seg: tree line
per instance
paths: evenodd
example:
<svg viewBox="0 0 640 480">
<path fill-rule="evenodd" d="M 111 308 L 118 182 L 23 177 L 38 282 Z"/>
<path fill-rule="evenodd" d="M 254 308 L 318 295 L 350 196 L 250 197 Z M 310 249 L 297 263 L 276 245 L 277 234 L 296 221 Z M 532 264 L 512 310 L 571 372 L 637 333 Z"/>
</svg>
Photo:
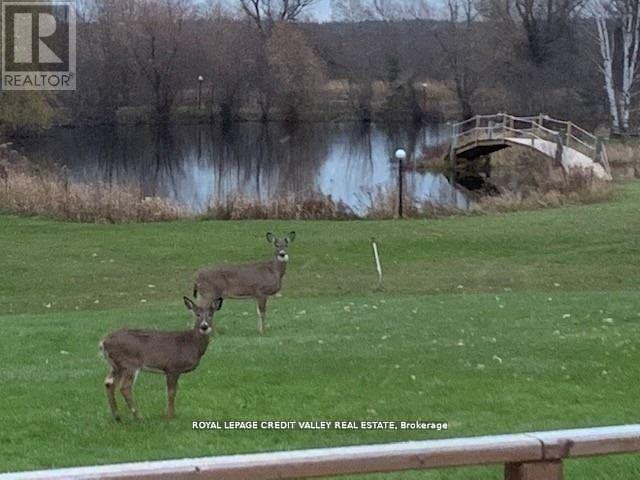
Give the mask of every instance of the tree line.
<svg viewBox="0 0 640 480">
<path fill-rule="evenodd" d="M 178 108 L 194 109 L 211 119 L 229 122 L 249 118 L 260 120 L 284 119 L 292 122 L 313 118 L 330 119 L 332 110 L 346 109 L 358 120 L 384 119 L 407 120 L 442 119 L 505 111 L 523 115 L 543 112 L 595 126 L 604 123 L 621 132 L 633 129 L 638 50 L 640 45 L 640 0 L 448 0 L 443 4 L 431 4 L 424 0 L 331 0 L 333 22 L 315 23 L 309 13 L 314 0 L 235 0 L 237 4 L 205 3 L 189 0 L 83 0 L 78 7 L 78 91 L 24 96 L 19 92 L 3 92 L 0 98 L 0 121 L 6 124 L 26 102 L 64 110 L 75 122 L 112 123 L 127 109 L 140 109 L 154 121 L 169 122 Z"/>
</svg>

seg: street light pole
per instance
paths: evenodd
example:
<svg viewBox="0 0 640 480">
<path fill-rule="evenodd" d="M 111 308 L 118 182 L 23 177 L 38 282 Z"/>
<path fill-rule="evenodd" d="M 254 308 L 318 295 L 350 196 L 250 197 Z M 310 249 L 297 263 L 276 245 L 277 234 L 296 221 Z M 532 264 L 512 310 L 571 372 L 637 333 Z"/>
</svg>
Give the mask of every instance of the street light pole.
<svg viewBox="0 0 640 480">
<path fill-rule="evenodd" d="M 406 151 L 400 148 L 395 151 L 395 157 L 398 162 L 398 217 L 401 218 L 403 217 L 403 160 L 405 160 L 407 156 Z"/>
<path fill-rule="evenodd" d="M 198 78 L 198 109 L 201 109 L 202 89 L 202 83 L 204 79 L 202 75 L 199 75 Z"/>
</svg>

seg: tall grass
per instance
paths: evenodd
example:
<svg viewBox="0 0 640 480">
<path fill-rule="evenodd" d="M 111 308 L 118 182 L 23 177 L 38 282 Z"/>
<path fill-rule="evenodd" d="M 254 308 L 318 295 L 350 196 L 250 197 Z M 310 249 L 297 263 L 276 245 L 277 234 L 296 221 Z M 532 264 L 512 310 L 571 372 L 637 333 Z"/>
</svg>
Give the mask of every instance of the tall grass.
<svg viewBox="0 0 640 480">
<path fill-rule="evenodd" d="M 635 142 L 611 142 L 607 144 L 607 153 L 609 161 L 612 165 L 629 164 L 635 164 L 640 162 L 640 145 Z"/>
<path fill-rule="evenodd" d="M 607 153 L 613 176 L 617 179 L 628 179 L 640 177 L 640 144 L 637 140 L 631 139 L 624 141 L 610 141 L 607 146 Z"/>
<path fill-rule="evenodd" d="M 111 185 L 99 182 L 92 184 L 74 181 L 69 178 L 65 170 L 49 169 L 44 170 L 23 166 L 4 164 L 0 166 L 0 211 L 29 216 L 34 215 L 79 222 L 109 222 L 113 223 L 162 221 L 178 219 L 186 215 L 187 211 L 163 198 L 144 196 L 138 187 Z"/>
<path fill-rule="evenodd" d="M 396 218 L 398 215 L 398 192 L 394 189 L 378 188 L 371 192 L 366 192 L 366 204 L 364 218 L 371 219 L 383 219 Z M 451 204 L 440 204 L 429 201 L 418 202 L 412 195 L 407 193 L 403 197 L 403 217 L 408 218 L 434 218 L 465 214 L 465 211 Z"/>
<path fill-rule="evenodd" d="M 196 216 L 185 208 L 164 198 L 144 196 L 140 189 L 134 186 L 113 185 L 97 182 L 92 184 L 71 180 L 64 169 L 40 169 L 30 166 L 1 163 L 0 168 L 0 211 L 28 216 L 34 215 L 76 222 L 103 222 L 116 223 L 165 221 Z M 396 189 L 379 188 L 364 194 L 364 212 L 359 214 L 343 202 L 316 191 L 281 195 L 264 202 L 237 192 L 213 203 L 201 217 L 207 219 L 233 219 L 346 220 L 359 218 L 374 219 L 396 218 L 398 211 L 398 198 Z M 465 193 L 474 200 L 469 210 L 462 210 L 454 205 L 440 204 L 428 201 L 420 202 L 407 193 L 403 202 L 403 217 L 428 218 L 553 207 L 575 204 L 600 202 L 611 199 L 612 185 L 578 171 L 568 173 L 562 178 L 548 181 L 534 189 L 515 191 L 502 190 L 499 196 L 479 196 L 470 191 Z"/>
<path fill-rule="evenodd" d="M 546 208 L 553 208 L 571 205 L 596 203 L 610 200 L 613 195 L 613 187 L 610 182 L 603 181 L 592 174 L 580 169 L 573 169 L 566 173 L 563 178 L 551 180 L 544 183 L 537 189 L 524 192 L 504 191 L 499 195 L 482 197 L 470 209 L 470 213 L 504 212 L 520 210 L 528 210 Z"/>
<path fill-rule="evenodd" d="M 228 196 L 223 200 L 219 200 L 212 203 L 203 217 L 210 219 L 290 219 L 310 220 L 317 219 L 345 220 L 358 218 L 351 208 L 341 201 L 334 200 L 331 195 L 326 195 L 313 191 L 311 192 L 283 195 L 267 201 L 260 201 L 238 192 Z"/>
</svg>

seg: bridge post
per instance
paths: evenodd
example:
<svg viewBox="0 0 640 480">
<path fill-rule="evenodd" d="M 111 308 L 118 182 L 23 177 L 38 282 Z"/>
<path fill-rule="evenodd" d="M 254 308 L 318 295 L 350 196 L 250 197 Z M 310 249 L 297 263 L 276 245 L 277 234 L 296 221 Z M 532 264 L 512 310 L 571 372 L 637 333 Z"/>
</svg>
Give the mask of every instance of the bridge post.
<svg viewBox="0 0 640 480">
<path fill-rule="evenodd" d="M 595 138 L 597 139 L 596 140 L 594 152 L 594 156 L 592 160 L 595 162 L 600 162 L 601 164 L 602 148 L 602 141 L 600 137 L 599 136 Z"/>
<path fill-rule="evenodd" d="M 457 192 L 456 188 L 457 166 L 457 155 L 454 153 L 453 157 L 451 157 L 451 172 L 450 176 L 451 194 L 451 202 L 457 205 Z"/>
<path fill-rule="evenodd" d="M 552 460 L 550 461 L 542 461 L 518 463 L 509 463 L 505 465 L 505 480 L 563 480 L 563 463 L 559 460 Z"/>
<path fill-rule="evenodd" d="M 562 167 L 563 151 L 564 145 L 563 147 L 562 137 L 560 133 L 557 133 L 556 141 L 556 145 L 555 160 L 557 166 Z"/>
<path fill-rule="evenodd" d="M 572 133 L 572 124 L 569 120 L 567 127 L 566 142 L 565 142 L 567 147 L 571 146 L 570 145 L 570 141 Z"/>
<path fill-rule="evenodd" d="M 541 113 L 540 113 L 538 117 L 538 123 L 540 127 L 544 127 L 544 121 L 545 115 Z"/>
</svg>

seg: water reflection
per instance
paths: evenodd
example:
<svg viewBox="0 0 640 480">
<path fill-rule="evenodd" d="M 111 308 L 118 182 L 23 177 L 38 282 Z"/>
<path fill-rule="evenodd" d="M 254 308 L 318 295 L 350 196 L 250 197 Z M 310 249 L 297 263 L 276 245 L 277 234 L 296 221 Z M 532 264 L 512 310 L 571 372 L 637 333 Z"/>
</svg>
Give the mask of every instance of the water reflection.
<svg viewBox="0 0 640 480">
<path fill-rule="evenodd" d="M 147 195 L 166 196 L 197 212 L 204 211 L 212 202 L 223 201 L 230 195 L 240 193 L 249 198 L 266 201 L 280 195 L 292 193 L 318 192 L 345 203 L 358 213 L 363 213 L 370 202 L 369 194 L 382 190 L 394 190 L 397 180 L 397 167 L 389 161 L 395 149 L 401 146 L 409 152 L 409 162 L 419 158 L 423 148 L 447 141 L 446 125 L 438 125 L 418 127 L 398 124 L 389 126 L 353 124 L 306 124 L 293 128 L 280 124 L 243 123 L 226 128 L 205 125 L 156 128 L 145 126 L 59 129 L 49 136 L 24 142 L 17 146 L 33 161 L 52 161 L 68 167 L 74 179 L 136 185 Z M 446 178 L 439 174 L 408 172 L 405 178 L 408 192 L 415 200 L 468 207 L 466 198 L 450 186 Z"/>
</svg>

